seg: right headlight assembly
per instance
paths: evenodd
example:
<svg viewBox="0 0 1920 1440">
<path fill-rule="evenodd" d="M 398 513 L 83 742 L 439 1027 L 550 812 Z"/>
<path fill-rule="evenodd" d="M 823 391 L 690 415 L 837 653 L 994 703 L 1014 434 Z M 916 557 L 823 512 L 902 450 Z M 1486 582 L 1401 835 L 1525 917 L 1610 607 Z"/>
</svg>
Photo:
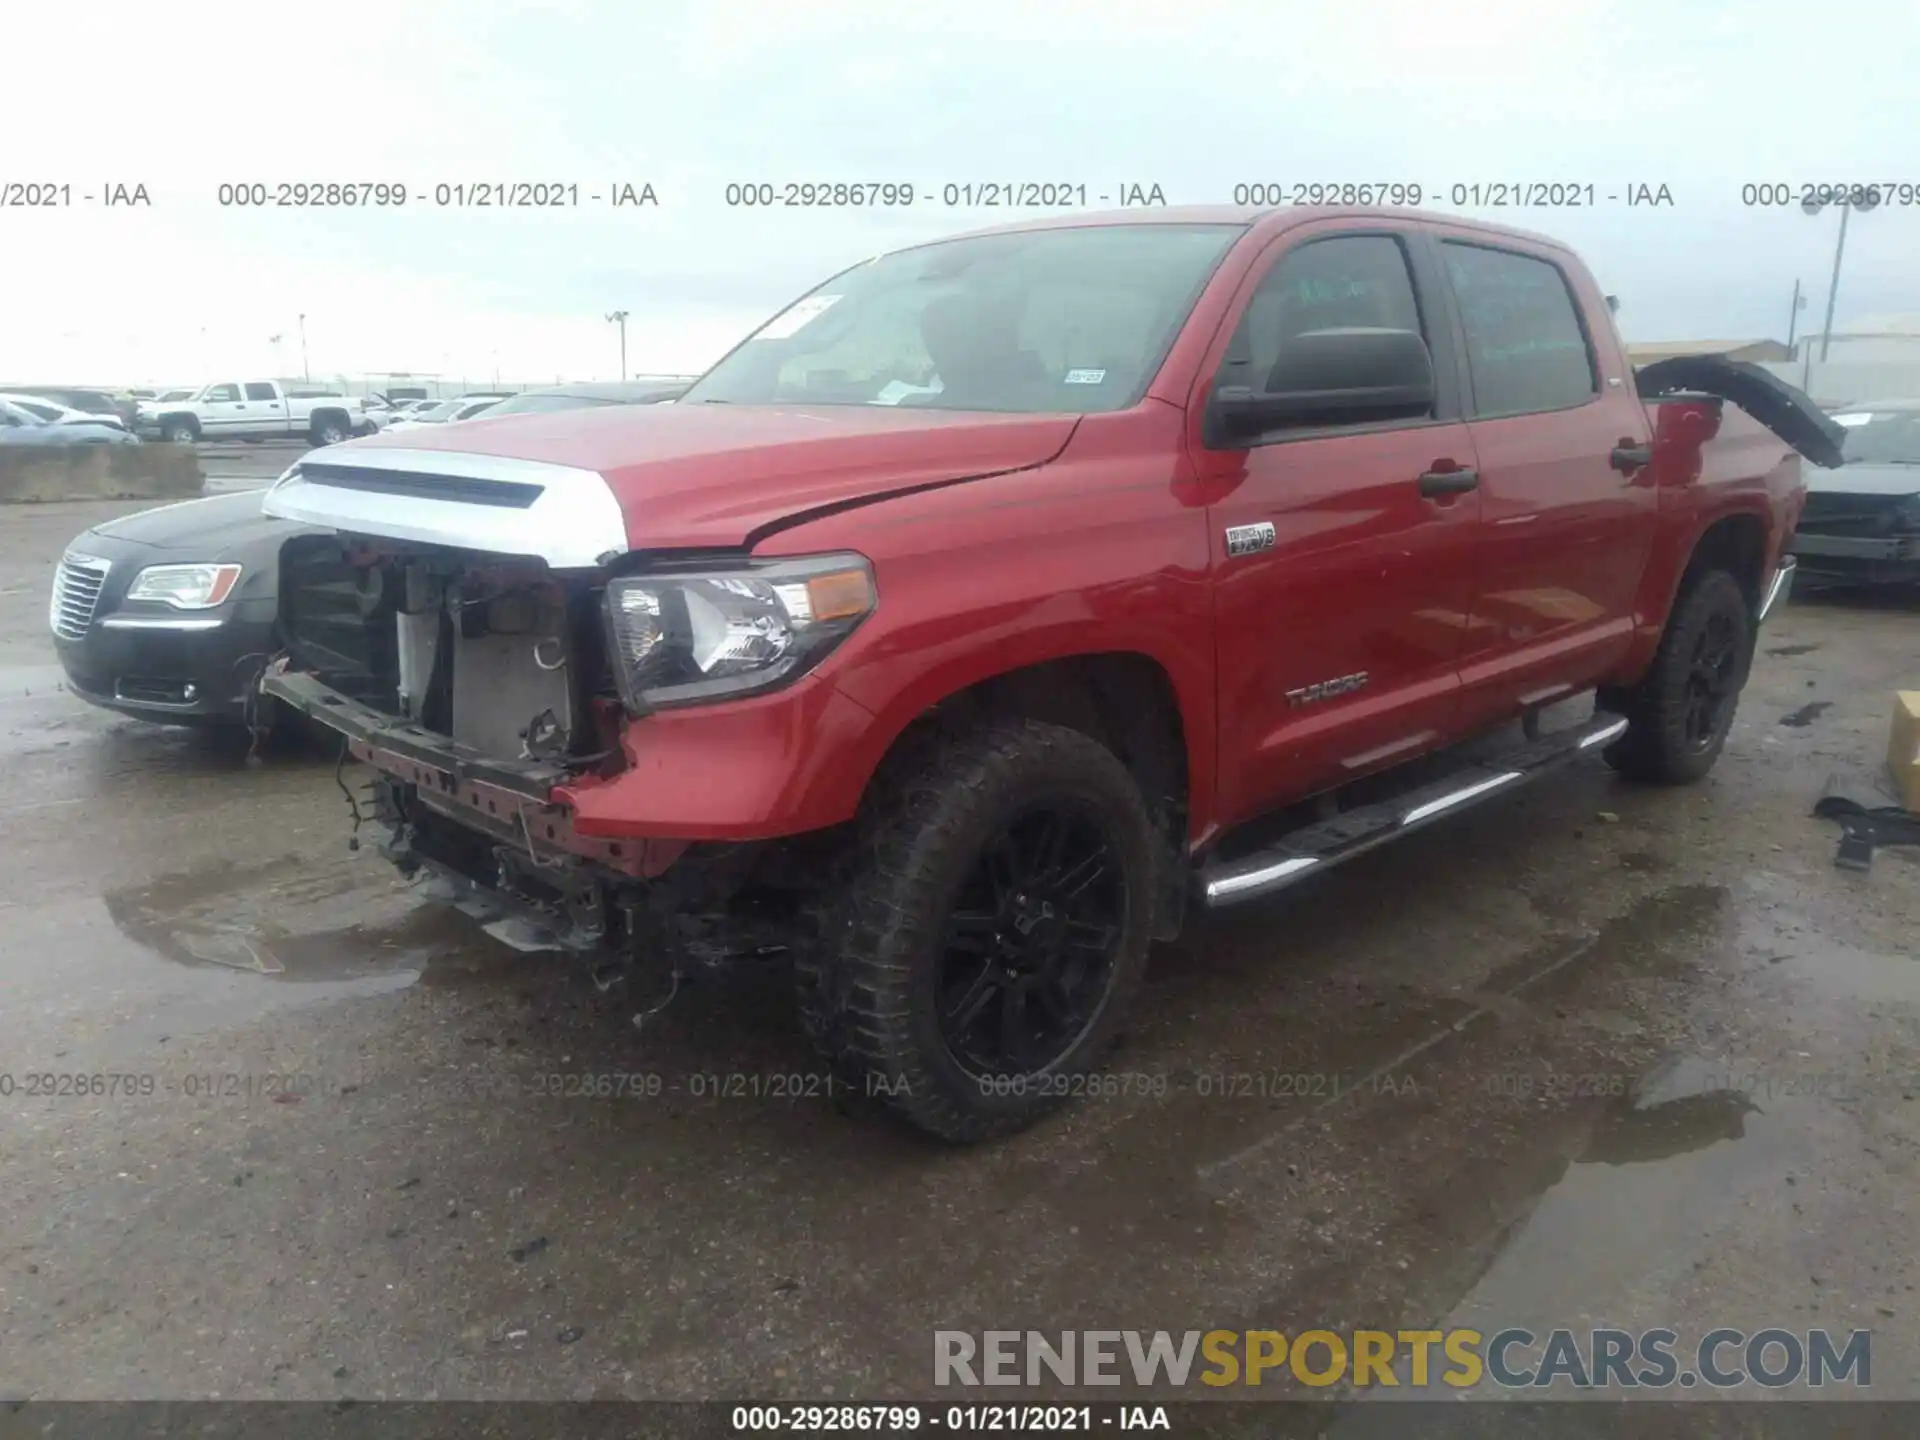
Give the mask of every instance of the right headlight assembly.
<svg viewBox="0 0 1920 1440">
<path fill-rule="evenodd" d="M 737 697 L 774 688 L 813 667 L 873 611 L 878 599 L 869 563 L 860 555 L 846 553 L 801 558 L 743 562 L 711 568 L 675 570 L 611 579 L 604 594 L 610 659 L 622 700 L 631 713 Z"/>
</svg>

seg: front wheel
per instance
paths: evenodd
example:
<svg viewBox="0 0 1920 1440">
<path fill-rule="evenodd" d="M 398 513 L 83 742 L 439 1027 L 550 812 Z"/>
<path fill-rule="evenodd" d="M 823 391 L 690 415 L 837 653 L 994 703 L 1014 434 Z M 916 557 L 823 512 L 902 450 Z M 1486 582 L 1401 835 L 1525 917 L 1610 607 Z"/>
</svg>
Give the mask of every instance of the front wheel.
<svg viewBox="0 0 1920 1440">
<path fill-rule="evenodd" d="M 1081 732 L 1033 721 L 1002 721 L 970 734 L 939 738 L 879 783 L 848 848 L 846 872 L 821 895 L 812 931 L 796 962 L 803 1019 L 817 1046 L 848 1080 L 926 1132 L 965 1143 L 1022 1128 L 1077 1092 L 1077 1083 L 1115 1035 L 1125 1001 L 1142 972 L 1153 924 L 1157 853 L 1154 826 L 1131 774 L 1109 750 Z"/>
<path fill-rule="evenodd" d="M 1605 758 L 1618 771 L 1633 778 L 1666 784 L 1684 784 L 1699 780 L 1711 770 L 1724 746 L 1751 663 L 1755 629 L 1747 595 L 1735 577 L 1724 571 L 1708 571 L 1691 578 L 1677 598 L 1652 665 L 1637 687 L 1618 697 L 1617 707 L 1631 722 L 1625 736 L 1605 752 Z"/>
<path fill-rule="evenodd" d="M 167 420 L 162 429 L 162 440 L 174 444 L 190 444 L 195 442 L 199 435 L 198 427 L 193 421 L 186 419 Z"/>
</svg>

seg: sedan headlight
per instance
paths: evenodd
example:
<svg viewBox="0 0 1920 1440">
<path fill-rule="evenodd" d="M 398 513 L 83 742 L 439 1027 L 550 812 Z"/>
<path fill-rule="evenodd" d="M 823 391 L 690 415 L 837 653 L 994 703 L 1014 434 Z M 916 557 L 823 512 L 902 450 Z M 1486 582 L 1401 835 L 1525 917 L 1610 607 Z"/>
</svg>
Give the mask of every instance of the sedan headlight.
<svg viewBox="0 0 1920 1440">
<path fill-rule="evenodd" d="M 234 564 L 179 564 L 147 567 L 138 573 L 124 597 L 127 601 L 146 601 L 164 603 L 176 609 L 195 610 L 211 608 L 220 604 L 231 594 L 242 573 L 242 567 Z"/>
<path fill-rule="evenodd" d="M 878 600 L 870 566 L 858 555 L 841 554 L 616 578 L 606 588 L 607 625 L 612 664 L 623 701 L 631 713 L 738 696 L 772 688 L 810 669 L 872 612 Z"/>
</svg>

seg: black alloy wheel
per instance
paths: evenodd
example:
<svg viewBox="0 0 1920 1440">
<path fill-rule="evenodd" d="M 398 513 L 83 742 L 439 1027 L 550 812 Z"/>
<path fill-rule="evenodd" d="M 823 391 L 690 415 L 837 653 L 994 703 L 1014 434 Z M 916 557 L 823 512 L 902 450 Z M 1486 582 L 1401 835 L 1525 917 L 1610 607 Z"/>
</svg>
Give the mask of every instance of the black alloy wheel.
<svg viewBox="0 0 1920 1440">
<path fill-rule="evenodd" d="M 1686 684 L 1685 738 L 1688 749 L 1703 753 L 1721 737 L 1728 710 L 1741 689 L 1743 638 L 1733 618 L 1723 610 L 1709 613 L 1693 644 Z"/>
<path fill-rule="evenodd" d="M 1100 820 L 1065 797 L 1047 797 L 1015 817 L 983 849 L 948 916 L 936 980 L 940 1034 L 956 1064 L 978 1079 L 1041 1073 L 1071 1050 L 1094 1024 L 1109 994 L 1127 916 L 1127 892 Z"/>
<path fill-rule="evenodd" d="M 926 730 L 891 757 L 803 914 L 805 935 L 794 956 L 800 1020 L 816 1047 L 849 1085 L 927 1133 L 969 1143 L 1022 1128 L 1078 1093 L 1075 1084 L 1112 1044 L 1145 966 L 1165 864 L 1164 842 L 1133 775 L 1110 749 L 1082 731 L 1026 718 L 1005 718 L 962 730 Z"/>
</svg>

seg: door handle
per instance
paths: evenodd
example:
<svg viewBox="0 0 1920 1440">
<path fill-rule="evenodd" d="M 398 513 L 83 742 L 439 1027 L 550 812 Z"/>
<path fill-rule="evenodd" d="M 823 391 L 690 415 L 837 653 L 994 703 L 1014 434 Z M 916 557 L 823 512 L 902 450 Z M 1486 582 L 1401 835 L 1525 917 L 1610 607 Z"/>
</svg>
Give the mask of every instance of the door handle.
<svg viewBox="0 0 1920 1440">
<path fill-rule="evenodd" d="M 1480 483 L 1477 468 L 1462 468 L 1428 470 L 1418 477 L 1419 492 L 1424 496 L 1431 498 L 1464 493 L 1476 489 Z"/>
<path fill-rule="evenodd" d="M 1613 448 L 1609 457 L 1611 467 L 1623 474 L 1630 475 L 1650 464 L 1652 459 L 1652 446 L 1645 444 L 1636 445 L 1630 442 L 1622 442 Z"/>
</svg>

